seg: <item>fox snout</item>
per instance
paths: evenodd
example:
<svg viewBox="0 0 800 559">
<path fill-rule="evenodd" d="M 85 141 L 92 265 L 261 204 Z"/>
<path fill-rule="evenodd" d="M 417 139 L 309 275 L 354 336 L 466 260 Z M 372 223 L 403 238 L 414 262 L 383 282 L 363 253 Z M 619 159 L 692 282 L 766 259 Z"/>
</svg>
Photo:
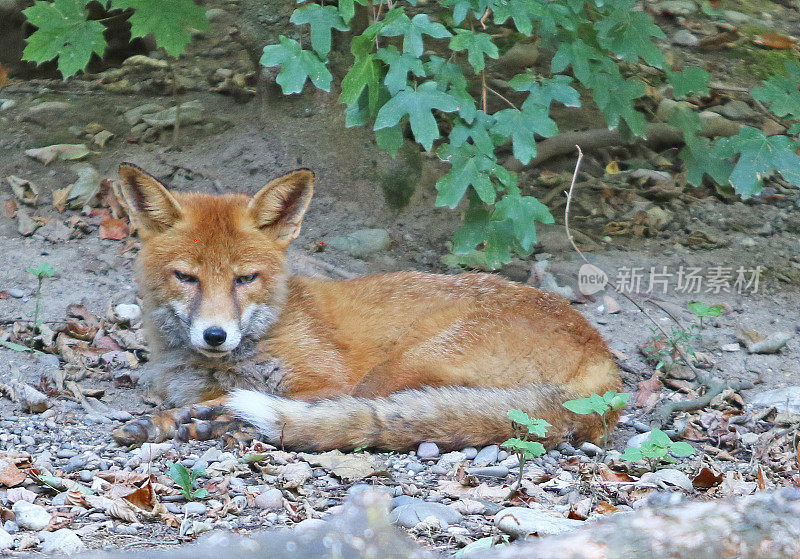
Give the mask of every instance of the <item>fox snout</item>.
<svg viewBox="0 0 800 559">
<path fill-rule="evenodd" d="M 221 321 L 198 318 L 192 321 L 190 328 L 190 340 L 194 347 L 204 353 L 216 354 L 227 353 L 237 348 L 242 339 L 241 330 L 238 324 L 234 321 Z"/>
</svg>

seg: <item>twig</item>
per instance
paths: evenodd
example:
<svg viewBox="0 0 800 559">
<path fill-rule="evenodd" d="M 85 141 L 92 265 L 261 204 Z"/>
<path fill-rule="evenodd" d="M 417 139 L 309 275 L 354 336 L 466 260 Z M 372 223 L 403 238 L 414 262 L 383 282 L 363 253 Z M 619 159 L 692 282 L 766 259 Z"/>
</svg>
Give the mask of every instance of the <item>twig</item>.
<svg viewBox="0 0 800 559">
<path fill-rule="evenodd" d="M 512 108 L 519 110 L 515 104 L 508 99 L 503 95 L 491 87 L 487 85 L 484 84 L 486 89 L 494 94 L 504 101 Z"/>
</svg>

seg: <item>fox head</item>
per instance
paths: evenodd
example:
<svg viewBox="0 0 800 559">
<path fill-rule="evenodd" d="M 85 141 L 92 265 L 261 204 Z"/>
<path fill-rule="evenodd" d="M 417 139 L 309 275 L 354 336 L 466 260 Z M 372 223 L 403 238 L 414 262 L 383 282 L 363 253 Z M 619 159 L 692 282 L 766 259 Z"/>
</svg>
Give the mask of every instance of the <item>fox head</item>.
<svg viewBox="0 0 800 559">
<path fill-rule="evenodd" d="M 314 174 L 308 170 L 297 170 L 272 181 L 251 197 L 241 194 L 217 195 L 171 192 L 155 178 L 134 165 L 124 163 L 120 166 L 121 190 L 132 221 L 143 242 L 139 257 L 139 282 L 149 321 L 160 331 L 163 342 L 172 347 L 188 346 L 206 357 L 235 358 L 254 349 L 255 342 L 275 323 L 287 296 L 287 275 L 284 268 L 286 247 L 299 233 L 302 219 L 312 197 Z"/>
</svg>

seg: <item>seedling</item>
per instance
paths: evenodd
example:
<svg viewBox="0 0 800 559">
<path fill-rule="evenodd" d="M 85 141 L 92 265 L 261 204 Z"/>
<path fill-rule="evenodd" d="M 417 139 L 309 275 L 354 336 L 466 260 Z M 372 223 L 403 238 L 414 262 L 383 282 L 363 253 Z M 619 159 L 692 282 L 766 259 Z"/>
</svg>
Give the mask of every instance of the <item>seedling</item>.
<svg viewBox="0 0 800 559">
<path fill-rule="evenodd" d="M 180 491 L 187 500 L 191 501 L 204 498 L 208 496 L 208 491 L 204 488 L 195 488 L 198 477 L 208 477 L 208 475 L 202 467 L 194 467 L 190 472 L 186 467 L 181 464 L 168 461 L 167 463 L 169 476 L 178 486 Z"/>
<path fill-rule="evenodd" d="M 680 457 L 685 457 L 695 454 L 695 450 L 689 443 L 682 441 L 672 441 L 667 434 L 658 429 L 653 429 L 648 440 L 643 442 L 639 448 L 628 446 L 620 458 L 625 461 L 634 462 L 639 461 L 643 459 L 647 461 L 651 470 L 655 470 L 660 462 L 673 463 L 677 461 L 670 454 Z"/>
<path fill-rule="evenodd" d="M 673 328 L 670 335 L 667 337 L 654 328 L 650 328 L 653 335 L 652 344 L 643 348 L 643 352 L 649 362 L 655 362 L 655 369 L 658 371 L 671 369 L 675 358 L 673 354 L 679 354 L 682 352 L 690 356 L 694 356 L 695 352 L 692 341 L 700 335 L 695 332 L 697 325 L 693 324 L 687 329 L 677 328 Z"/>
<path fill-rule="evenodd" d="M 589 397 L 571 400 L 563 403 L 565 408 L 579 415 L 588 415 L 592 413 L 597 413 L 601 418 L 603 425 L 603 433 L 602 438 L 605 444 L 608 436 L 608 427 L 606 415 L 610 411 L 617 411 L 625 406 L 631 394 L 629 393 L 619 393 L 615 391 L 607 391 L 601 396 L 593 392 Z"/>
<path fill-rule="evenodd" d="M 41 303 L 41 291 L 44 280 L 54 276 L 54 269 L 51 264 L 45 262 L 34 268 L 30 268 L 26 271 L 37 278 L 38 283 L 35 294 L 35 305 L 33 319 L 34 327 L 39 328 L 42 324 L 39 318 Z"/>
<path fill-rule="evenodd" d="M 548 428 L 552 425 L 544 420 L 529 417 L 527 413 L 517 409 L 511 409 L 507 414 L 511 420 L 514 436 L 500 445 L 515 453 L 519 461 L 519 472 L 517 482 L 509 494 L 510 498 L 519 488 L 527 460 L 544 455 L 546 451 L 541 442 L 528 440 L 530 436 L 545 437 Z"/>
<path fill-rule="evenodd" d="M 690 301 L 687 305 L 688 310 L 690 311 L 698 317 L 701 329 L 703 326 L 703 317 L 716 317 L 720 316 L 723 310 L 723 305 L 706 305 L 698 301 Z"/>
</svg>

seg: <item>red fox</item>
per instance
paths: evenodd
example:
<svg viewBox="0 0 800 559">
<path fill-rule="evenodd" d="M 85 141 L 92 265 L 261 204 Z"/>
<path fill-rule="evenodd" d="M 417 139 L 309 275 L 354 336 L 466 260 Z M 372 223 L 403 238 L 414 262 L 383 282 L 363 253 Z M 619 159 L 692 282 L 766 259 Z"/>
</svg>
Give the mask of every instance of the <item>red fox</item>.
<svg viewBox="0 0 800 559">
<path fill-rule="evenodd" d="M 138 258 L 138 279 L 153 357 L 154 382 L 167 403 L 178 406 L 200 403 L 226 407 L 258 428 L 269 441 L 305 451 L 366 447 L 402 451 L 429 440 L 449 449 L 498 443 L 514 433 L 506 412 L 517 408 L 551 423 L 545 443 L 551 445 L 566 439 L 596 441 L 604 434 L 600 416 L 574 414 L 561 405 L 567 400 L 621 388 L 619 372 L 601 335 L 560 296 L 487 274 L 469 273 L 454 276 L 415 272 L 373 275 L 347 280 L 330 280 L 288 275 L 284 251 L 297 235 L 312 196 L 314 176 L 310 170 L 299 169 L 272 181 L 252 197 L 241 194 L 216 195 L 171 192 L 152 176 L 130 163 L 120 165 L 121 192 L 143 243 Z M 125 425 L 113 433 L 117 441 L 127 444 L 168 438 L 206 407 L 191 411 L 170 410 Z M 607 420 L 613 426 L 620 412 L 611 412 Z"/>
</svg>

